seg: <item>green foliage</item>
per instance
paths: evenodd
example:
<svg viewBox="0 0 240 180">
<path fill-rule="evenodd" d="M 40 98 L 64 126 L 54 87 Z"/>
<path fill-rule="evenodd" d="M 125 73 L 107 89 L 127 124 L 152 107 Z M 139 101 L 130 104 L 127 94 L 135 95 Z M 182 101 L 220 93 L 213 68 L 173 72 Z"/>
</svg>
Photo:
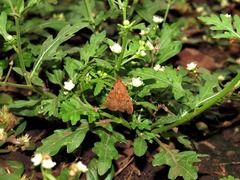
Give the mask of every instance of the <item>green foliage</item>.
<svg viewBox="0 0 240 180">
<path fill-rule="evenodd" d="M 154 156 L 153 164 L 154 166 L 161 165 L 165 164 L 170 166 L 170 168 L 168 176 L 169 179 L 175 179 L 179 176 L 181 176 L 186 180 L 197 179 L 197 167 L 194 167 L 193 164 L 194 162 L 198 162 L 200 161 L 198 157 L 201 157 L 195 153 L 197 152 L 192 151 L 188 151 L 180 152 L 177 150 L 163 150 L 165 151 L 159 153 Z"/>
<path fill-rule="evenodd" d="M 228 15 L 220 14 L 220 17 L 214 14 L 209 17 L 205 17 L 203 16 L 197 18 L 199 19 L 207 24 L 211 25 L 210 29 L 218 32 L 217 34 L 212 37 L 217 38 L 235 38 L 239 39 L 240 37 L 240 19 L 239 15 L 235 14 L 233 17 L 233 21 L 231 15 Z"/>
<path fill-rule="evenodd" d="M 234 178 L 233 176 L 229 175 L 228 177 L 224 177 L 219 179 L 220 180 L 239 180 L 239 178 Z"/>
<path fill-rule="evenodd" d="M 4 59 L 0 59 L 0 76 L 3 80 L 0 85 L 24 89 L 29 93 L 26 97 L 15 99 L 5 94 L 0 94 L 1 104 L 6 104 L 15 114 L 24 117 L 13 127 L 7 125 L 12 124 L 7 122 L 1 123 L 2 137 L 7 138 L 0 143 L 1 148 L 5 146 L 9 137 L 17 139 L 16 136 L 22 135 L 27 125 L 25 117 L 31 117 L 36 123 L 40 123 L 33 117 L 39 117 L 64 124 L 66 128 L 55 129 L 54 133 L 43 139 L 41 147 L 37 148 L 36 153 L 56 155 L 65 147 L 67 153 L 73 153 L 80 149 L 84 149 L 84 140 L 89 141 L 89 135 L 93 134 L 98 137 L 92 141 L 92 150 L 95 155 L 90 161 L 86 175 L 87 179 L 113 179 L 115 171 L 113 161 L 119 158 L 119 153 L 115 143 L 126 143 L 125 132 L 121 132 L 120 127 L 128 130 L 133 135 L 133 151 L 135 156 L 144 156 L 148 149 L 149 143 L 157 143 L 162 151 L 154 155 L 153 166 L 168 165 L 170 168 L 168 176 L 172 180 L 180 176 L 184 179 L 197 179 L 197 168 L 193 165 L 202 156 L 191 150 L 191 143 L 186 135 L 171 130 L 175 127 L 189 121 L 216 103 L 236 87 L 240 77 L 239 73 L 231 82 L 219 85 L 218 74 L 212 74 L 207 70 L 196 66 L 195 70 L 187 70 L 180 66 L 176 68 L 168 64 L 168 60 L 180 52 L 182 45 L 178 38 L 181 34 L 179 24 L 175 23 L 171 24 L 166 22 L 166 17 L 174 1 L 144 1 L 141 6 L 135 0 L 128 4 L 127 0 L 92 1 L 84 0 L 77 2 L 31 0 L 27 2 L 21 1 L 6 1 L 0 2 L 1 11 L 0 18 L 0 34 L 3 38 L 3 47 L 0 47 Z M 104 101 L 118 76 L 121 76 L 122 80 L 126 86 L 134 104 L 134 113 L 130 115 L 111 112 L 104 107 Z M 239 16 L 234 15 L 232 19 L 221 14 L 220 16 L 200 17 L 201 21 L 211 25 L 211 29 L 217 31 L 216 38 L 239 38 L 240 26 Z M 161 142 L 170 142 L 175 139 L 189 150 L 180 152 L 176 149 L 171 149 Z M 63 170 L 57 179 L 65 179 L 69 178 L 70 167 Z M 49 170 L 41 169 L 45 179 L 56 179 Z M 155 22 L 152 17 L 156 14 L 165 15 L 161 22 Z M 9 83 L 10 76 L 16 76 L 19 82 Z M 22 172 L 9 175 L 13 179 L 22 176 Z M 77 172 L 73 179 L 79 179 L 81 172 Z M 113 45 L 121 49 L 112 50 Z M 233 72 L 237 73 L 239 69 L 235 68 Z M 9 64 L 8 59 L 15 63 Z M 1 152 L 9 150 L 3 148 Z M 5 171 L 3 176 L 7 178 Z M 24 149 L 28 147 L 20 146 Z"/>
<path fill-rule="evenodd" d="M 15 161 L 6 161 L 6 165 L 5 163 L 3 167 L 2 165 L 0 168 L 0 174 L 1 178 L 3 178 L 7 180 L 19 180 L 21 177 L 24 171 L 24 166 L 21 162 Z M 11 173 L 8 172 L 7 169 L 12 171 L 11 172 Z"/>
</svg>

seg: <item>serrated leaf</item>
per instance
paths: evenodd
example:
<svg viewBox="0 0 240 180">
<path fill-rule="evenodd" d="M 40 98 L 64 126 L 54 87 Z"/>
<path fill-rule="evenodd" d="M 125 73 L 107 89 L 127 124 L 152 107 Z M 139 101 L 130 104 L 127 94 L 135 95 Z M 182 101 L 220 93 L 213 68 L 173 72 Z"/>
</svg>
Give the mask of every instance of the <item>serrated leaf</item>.
<svg viewBox="0 0 240 180">
<path fill-rule="evenodd" d="M 41 104 L 38 109 L 37 107 L 36 110 L 39 113 L 41 113 L 45 115 L 47 114 L 49 118 L 51 116 L 58 117 L 58 104 L 59 102 L 57 96 L 56 98 L 43 100 L 42 99 Z"/>
<path fill-rule="evenodd" d="M 98 157 L 97 165 L 98 173 L 99 175 L 103 175 L 111 168 L 112 162 L 113 159 L 117 159 L 118 157 L 118 152 L 116 148 L 115 147 L 115 143 L 118 142 L 125 142 L 125 138 L 120 133 L 116 132 L 109 132 L 109 133 L 101 129 L 97 130 L 95 130 L 94 133 L 98 135 L 101 139 L 101 141 L 99 142 L 94 143 L 93 151 Z"/>
<path fill-rule="evenodd" d="M 209 17 L 199 17 L 197 18 L 209 25 L 213 25 L 209 28 L 212 30 L 219 31 L 214 37 L 215 38 L 240 38 L 240 34 L 234 31 L 234 29 L 232 25 L 232 21 L 231 17 L 225 16 L 227 15 L 220 14 L 220 17 L 214 14 L 213 14 Z"/>
<path fill-rule="evenodd" d="M 83 64 L 83 62 L 77 60 L 72 58 L 67 57 L 65 60 L 65 62 L 64 69 L 65 69 L 67 73 L 70 78 L 70 79 L 74 79 L 75 76 L 78 72 L 86 67 L 87 66 Z"/>
<path fill-rule="evenodd" d="M 94 96 L 96 96 L 102 91 L 105 86 L 105 84 L 103 80 L 99 79 L 98 78 L 94 91 Z"/>
<path fill-rule="evenodd" d="M 59 116 L 64 122 L 71 121 L 71 124 L 74 125 L 81 119 L 81 115 L 85 115 L 89 117 L 88 118 L 89 123 L 94 122 L 97 118 L 100 115 L 96 112 L 95 112 L 93 107 L 82 102 L 77 96 L 72 96 L 74 97 L 71 97 L 67 100 L 62 103 L 60 110 Z"/>
<path fill-rule="evenodd" d="M 198 162 L 200 161 L 198 157 L 201 156 L 195 153 L 197 152 L 192 151 L 188 151 L 180 152 L 177 150 L 171 149 L 173 150 L 169 150 L 165 151 L 159 153 L 154 156 L 154 160 L 152 162 L 153 166 L 168 165 L 170 166 L 168 177 L 170 179 L 175 179 L 180 176 L 184 178 L 184 180 L 190 180 L 197 179 L 198 176 L 197 173 L 198 168 L 194 166 L 193 165 L 194 162 Z"/>
<path fill-rule="evenodd" d="M 138 137 L 134 139 L 133 148 L 134 146 L 134 153 L 135 155 L 140 157 L 144 155 L 146 153 L 148 146 L 147 147 L 147 143 L 142 137 Z"/>
<path fill-rule="evenodd" d="M 139 16 L 140 16 L 144 19 L 150 23 L 154 22 L 153 21 L 152 18 L 153 20 L 153 14 L 154 16 L 156 12 L 160 10 L 165 10 L 167 7 L 167 3 L 163 1 L 146 1 L 146 2 L 140 5 L 141 4 L 137 4 L 136 7 L 136 9 L 135 9 Z"/>
<path fill-rule="evenodd" d="M 156 89 L 162 88 L 166 88 L 170 86 L 172 88 L 172 92 L 176 100 L 184 96 L 185 95 L 185 91 L 182 86 L 181 83 L 182 79 L 182 75 L 177 73 L 178 72 L 171 67 L 165 66 L 165 68 L 164 72 L 160 71 L 157 71 L 157 72 L 151 68 L 143 68 L 141 69 L 139 68 L 130 72 L 129 74 L 131 74 L 134 76 L 142 77 L 140 78 L 143 80 L 155 80 L 155 82 L 153 82 L 149 83 L 142 88 L 138 95 L 138 96 L 142 97 L 147 96 L 151 94 L 151 90 Z"/>
<path fill-rule="evenodd" d="M 154 105 L 152 105 L 154 104 L 146 101 L 142 102 L 138 102 L 136 103 L 142 105 L 142 106 L 150 109 L 153 110 L 157 111 L 159 109 Z"/>
<path fill-rule="evenodd" d="M 88 26 L 88 23 L 79 23 L 72 25 L 68 25 L 61 29 L 57 36 L 53 39 L 52 35 L 51 37 L 50 35 L 44 42 L 42 45 L 38 58 L 38 59 L 35 65 L 34 69 L 38 69 L 42 61 L 52 59 L 56 52 L 60 44 L 66 41 L 71 38 L 74 34 L 75 33 L 81 29 Z"/>
<path fill-rule="evenodd" d="M 63 146 L 67 146 L 67 153 L 70 153 L 77 149 L 81 144 L 85 137 L 89 129 L 89 127 L 87 123 L 83 123 L 80 127 L 74 130 L 72 129 L 74 128 L 63 129 L 55 130 L 53 134 L 42 141 L 42 146 L 39 147 L 36 151 L 36 152 L 41 153 L 46 153 L 51 155 L 52 156 L 58 153 L 58 152 Z"/>
<path fill-rule="evenodd" d="M 64 72 L 61 70 L 53 70 L 53 73 L 46 72 L 47 75 L 49 79 L 52 83 L 62 85 L 62 83 L 64 76 Z"/>
<path fill-rule="evenodd" d="M 105 60 L 100 59 L 96 58 L 95 57 L 96 63 L 96 65 L 100 67 L 103 67 L 109 69 L 113 69 L 113 67 L 110 63 Z"/>
<path fill-rule="evenodd" d="M 84 47 L 83 46 L 80 50 L 80 53 L 81 59 L 85 61 L 86 62 L 88 62 L 90 57 L 93 57 L 96 53 L 99 48 L 100 44 L 102 43 L 106 36 L 106 31 L 102 31 L 102 32 L 97 34 L 93 34 L 90 39 L 90 42 L 85 44 Z"/>
<path fill-rule="evenodd" d="M 166 24 L 165 25 L 161 31 L 160 37 L 159 42 L 160 40 L 160 44 L 158 45 L 159 49 L 160 49 L 156 60 L 158 64 L 161 64 L 166 61 L 170 58 L 174 56 L 180 52 L 182 45 L 180 41 L 172 41 L 173 37 L 177 34 L 175 33 L 178 32 L 178 27 L 177 23 L 175 23 L 170 26 Z"/>
</svg>

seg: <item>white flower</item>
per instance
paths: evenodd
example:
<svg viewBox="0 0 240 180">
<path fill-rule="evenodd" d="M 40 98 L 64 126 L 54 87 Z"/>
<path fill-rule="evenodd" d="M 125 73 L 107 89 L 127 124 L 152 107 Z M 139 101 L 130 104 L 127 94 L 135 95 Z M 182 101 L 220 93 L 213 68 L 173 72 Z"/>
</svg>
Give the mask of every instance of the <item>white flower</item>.
<svg viewBox="0 0 240 180">
<path fill-rule="evenodd" d="M 127 20 L 124 20 L 123 23 L 124 26 L 127 26 L 131 23 Z"/>
<path fill-rule="evenodd" d="M 49 159 L 43 159 L 42 162 L 42 167 L 47 168 L 45 169 L 50 169 L 54 167 L 56 164 L 56 162 L 53 162 L 51 158 Z"/>
<path fill-rule="evenodd" d="M 111 51 L 117 54 L 121 53 L 122 49 L 122 47 L 117 43 L 113 44 L 115 45 L 110 46 Z"/>
<path fill-rule="evenodd" d="M 192 71 L 196 69 L 197 68 L 197 64 L 194 62 L 190 62 L 192 63 L 187 64 L 187 70 Z"/>
<path fill-rule="evenodd" d="M 84 165 L 80 160 L 77 164 L 77 167 L 80 172 L 84 172 L 84 173 L 88 171 L 88 169 L 86 165 Z"/>
<path fill-rule="evenodd" d="M 225 77 L 221 75 L 219 75 L 218 78 L 219 81 L 224 81 L 225 79 Z"/>
<path fill-rule="evenodd" d="M 8 35 L 7 38 L 8 41 L 10 41 L 14 38 L 13 37 L 12 35 Z"/>
<path fill-rule="evenodd" d="M 145 30 L 141 30 L 139 34 L 142 36 L 147 35 L 148 35 L 148 34 L 150 31 L 148 27 L 146 31 Z"/>
<path fill-rule="evenodd" d="M 150 41 L 147 41 L 145 46 L 147 50 L 153 50 L 154 48 L 154 47 Z"/>
<path fill-rule="evenodd" d="M 159 16 L 155 15 L 153 17 L 153 22 L 157 24 L 159 24 L 163 22 L 163 18 Z"/>
<path fill-rule="evenodd" d="M 36 154 L 35 155 L 32 159 L 31 157 L 31 161 L 33 162 L 34 166 L 38 166 L 42 161 L 42 154 L 38 153 Z"/>
<path fill-rule="evenodd" d="M 64 82 L 64 89 L 69 90 L 67 91 L 71 91 L 75 86 L 75 83 L 74 85 L 71 79 L 70 81 L 66 82 Z"/>
<path fill-rule="evenodd" d="M 31 138 L 30 136 L 29 138 L 29 134 L 25 134 L 25 135 L 18 138 L 17 139 L 17 140 L 20 144 L 24 144 L 29 143 L 29 142 Z"/>
<path fill-rule="evenodd" d="M 196 11 L 200 13 L 204 11 L 204 7 L 200 6 L 201 7 L 197 7 L 196 10 Z"/>
<path fill-rule="evenodd" d="M 131 85 L 135 87 L 139 87 L 139 86 L 143 85 L 143 81 L 139 78 L 141 77 L 136 77 L 138 78 L 132 78 L 132 80 Z"/>
<path fill-rule="evenodd" d="M 142 50 L 142 52 L 141 50 L 139 55 L 142 57 L 146 56 L 146 52 Z"/>
<path fill-rule="evenodd" d="M 157 64 L 152 68 L 156 71 L 162 71 L 162 73 L 165 69 L 165 67 L 163 66 L 159 66 L 161 65 Z"/>
<path fill-rule="evenodd" d="M 5 140 L 7 136 L 6 137 L 7 134 L 2 127 L 1 129 L 0 127 L 0 141 L 5 141 Z"/>
<path fill-rule="evenodd" d="M 227 18 L 231 18 L 231 14 L 225 14 L 226 19 Z"/>
</svg>

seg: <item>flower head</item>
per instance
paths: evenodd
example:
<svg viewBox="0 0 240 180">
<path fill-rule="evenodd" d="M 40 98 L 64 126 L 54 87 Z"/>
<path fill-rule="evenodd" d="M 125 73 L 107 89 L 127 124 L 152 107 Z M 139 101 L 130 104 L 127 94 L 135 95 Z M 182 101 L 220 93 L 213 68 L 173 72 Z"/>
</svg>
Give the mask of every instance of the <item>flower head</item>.
<svg viewBox="0 0 240 180">
<path fill-rule="evenodd" d="M 196 70 L 197 66 L 197 63 L 193 62 L 192 62 L 188 64 L 187 65 L 187 70 L 192 71 Z"/>
<path fill-rule="evenodd" d="M 29 134 L 25 134 L 25 135 L 18 138 L 17 137 L 17 142 L 18 140 L 19 144 L 25 144 L 29 143 L 29 142 L 31 138 L 30 136 L 29 138 Z"/>
<path fill-rule="evenodd" d="M 157 64 L 152 68 L 156 71 L 164 71 L 165 69 L 165 67 L 158 64 Z"/>
<path fill-rule="evenodd" d="M 224 81 L 225 79 L 226 78 L 222 75 L 219 75 L 218 78 L 219 81 Z"/>
<path fill-rule="evenodd" d="M 71 91 L 75 86 L 75 85 L 72 81 L 72 80 L 67 81 L 69 82 L 64 82 L 64 89 L 67 89 L 65 90 Z"/>
<path fill-rule="evenodd" d="M 88 171 L 88 169 L 86 165 L 85 165 L 80 161 L 76 163 L 73 163 L 70 168 L 69 174 L 70 176 L 74 176 L 79 172 L 83 172 L 84 173 Z"/>
<path fill-rule="evenodd" d="M 38 153 L 36 154 L 35 155 L 33 158 L 31 158 L 32 163 L 33 161 L 34 166 L 37 166 L 41 164 L 42 160 L 42 154 Z"/>
<path fill-rule="evenodd" d="M 136 77 L 138 78 L 132 78 L 132 80 L 131 85 L 135 87 L 139 87 L 139 86 L 143 85 L 143 82 L 140 77 Z"/>
<path fill-rule="evenodd" d="M 34 166 L 37 166 L 41 164 L 43 168 L 49 169 L 53 168 L 56 164 L 56 162 L 53 162 L 51 156 L 47 154 L 42 154 L 38 153 L 30 160 L 33 162 Z"/>
<path fill-rule="evenodd" d="M 159 16 L 155 15 L 153 17 L 153 22 L 157 24 L 159 24 L 163 22 L 163 18 Z"/>
<path fill-rule="evenodd" d="M 7 133 L 5 132 L 3 128 L 0 128 L 0 141 L 5 141 L 7 137 Z"/>
<path fill-rule="evenodd" d="M 48 159 L 43 159 L 42 162 L 42 167 L 47 168 L 45 169 L 50 169 L 54 167 L 56 164 L 56 162 L 53 162 L 51 158 L 49 155 L 50 158 Z"/>
<path fill-rule="evenodd" d="M 113 44 L 115 45 L 110 46 L 111 51 L 117 54 L 121 53 L 122 49 L 122 47 L 117 43 Z"/>
</svg>

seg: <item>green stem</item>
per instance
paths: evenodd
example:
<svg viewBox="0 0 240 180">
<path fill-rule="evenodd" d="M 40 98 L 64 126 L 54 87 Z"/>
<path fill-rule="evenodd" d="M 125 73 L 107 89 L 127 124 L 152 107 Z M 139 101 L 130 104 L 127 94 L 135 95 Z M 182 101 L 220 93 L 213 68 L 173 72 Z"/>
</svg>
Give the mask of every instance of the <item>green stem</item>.
<svg viewBox="0 0 240 180">
<path fill-rule="evenodd" d="M 101 112 L 101 114 L 100 112 L 101 116 L 107 117 L 113 121 L 114 122 L 118 124 L 121 124 L 129 129 L 131 129 L 131 128 L 128 122 L 122 118 L 120 118 L 114 117 L 114 116 L 109 114 L 105 112 Z"/>
<path fill-rule="evenodd" d="M 29 80 L 27 72 L 25 68 L 25 64 L 23 59 L 21 43 L 21 39 L 20 24 L 20 16 L 19 11 L 21 6 L 21 2 L 23 1 L 19 0 L 18 0 L 17 9 L 16 15 L 13 17 L 15 18 L 16 32 L 17 49 L 17 51 L 19 59 L 21 69 L 27 85 L 31 84 L 30 80 Z"/>
<path fill-rule="evenodd" d="M 35 88 L 31 85 L 27 85 L 17 84 L 5 82 L 0 82 L 0 86 L 5 86 L 18 88 L 22 89 L 26 89 L 32 91 L 36 93 L 52 99 L 53 98 L 57 97 L 53 94 L 48 92 L 43 92 Z"/>
<path fill-rule="evenodd" d="M 156 134 L 166 131 L 167 131 L 186 122 L 190 120 L 196 116 L 200 114 L 204 111 L 206 110 L 216 103 L 233 89 L 234 89 L 234 87 L 240 80 L 240 71 L 235 78 L 220 92 L 215 96 L 203 105 L 197 109 L 196 109 L 191 113 L 184 116 L 179 120 L 169 125 L 164 126 L 153 130 L 152 132 Z"/>
<path fill-rule="evenodd" d="M 84 0 L 84 3 L 87 10 L 88 16 L 90 20 L 91 24 L 95 23 L 94 22 L 94 19 L 92 15 L 92 10 L 90 5 L 89 0 Z"/>
<path fill-rule="evenodd" d="M 117 63 L 115 68 L 117 72 L 117 75 L 118 73 L 120 69 L 120 68 L 123 58 L 127 44 L 127 39 L 128 31 L 124 30 L 125 31 L 122 38 L 122 51 L 120 55 L 117 60 Z"/>
<path fill-rule="evenodd" d="M 172 4 L 171 0 L 168 0 L 168 4 L 166 9 L 163 22 L 163 27 L 165 23 L 166 22 L 167 16 L 169 12 L 170 8 Z"/>
</svg>

